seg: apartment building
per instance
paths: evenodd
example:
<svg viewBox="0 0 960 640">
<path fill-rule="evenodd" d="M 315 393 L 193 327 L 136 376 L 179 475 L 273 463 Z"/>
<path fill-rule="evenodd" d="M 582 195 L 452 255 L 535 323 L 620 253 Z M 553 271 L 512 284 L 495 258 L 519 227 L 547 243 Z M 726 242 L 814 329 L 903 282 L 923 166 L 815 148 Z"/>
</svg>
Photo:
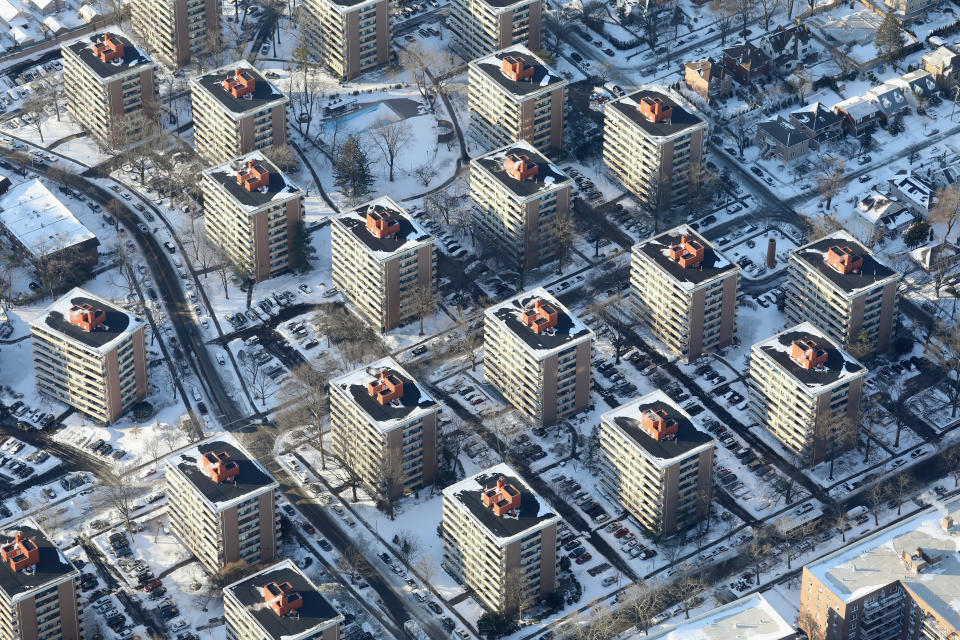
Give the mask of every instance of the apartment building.
<svg viewBox="0 0 960 640">
<path fill-rule="evenodd" d="M 792 322 L 810 321 L 833 339 L 847 348 L 865 347 L 864 354 L 881 352 L 889 348 L 896 311 L 897 286 L 901 275 L 875 258 L 871 252 L 848 233 L 842 230 L 793 250 L 789 257 L 785 313 Z"/>
<path fill-rule="evenodd" d="M 677 94 L 662 87 L 652 85 L 607 103 L 605 107 L 603 157 L 607 173 L 619 182 L 650 210 L 660 212 L 685 203 L 698 191 L 702 174 L 708 125 L 691 104 Z"/>
<path fill-rule="evenodd" d="M 635 316 L 670 349 L 690 362 L 702 354 L 729 345 L 736 337 L 736 299 L 738 294 L 740 267 L 721 254 L 708 240 L 686 225 L 682 225 L 634 245 L 632 252 L 631 275 L 631 305 Z"/>
<path fill-rule="evenodd" d="M 473 217 L 478 226 L 498 243 L 506 260 L 518 269 L 526 271 L 537 268 L 557 259 L 557 227 L 559 218 L 570 216 L 573 181 L 529 143 L 521 141 L 496 150 L 471 160 L 470 191 Z"/>
<path fill-rule="evenodd" d="M 328 600 L 313 581 L 308 578 L 290 559 L 282 561 L 234 583 L 223 589 L 225 623 L 227 640 L 339 640 L 344 618 Z"/>
<path fill-rule="evenodd" d="M 599 426 L 600 461 L 600 486 L 651 534 L 657 537 L 667 537 L 708 517 L 711 503 L 715 440 L 691 421 L 690 416 L 662 391 L 656 390 L 603 414 Z"/>
<path fill-rule="evenodd" d="M 303 6 L 306 16 L 304 27 L 315 57 L 335 75 L 343 80 L 350 80 L 365 72 L 386 64 L 390 58 L 390 25 L 388 0 L 306 0 Z"/>
<path fill-rule="evenodd" d="M 138 0 L 130 3 L 133 28 L 151 51 L 156 51 L 165 64 L 177 68 L 188 65 L 194 57 L 209 52 L 212 39 L 221 37 L 219 17 L 220 3 L 216 0 Z"/>
<path fill-rule="evenodd" d="M 62 46 L 63 77 L 67 111 L 102 145 L 109 148 L 125 147 L 141 140 L 146 133 L 146 122 L 157 119 L 157 100 L 158 92 L 155 74 L 156 66 L 142 51 L 123 35 L 113 32 L 105 32 L 83 38 L 72 44 Z"/>
<path fill-rule="evenodd" d="M 484 348 L 484 379 L 495 386 L 510 404 L 535 425 L 547 426 L 584 410 L 590 402 L 591 356 L 594 333 L 541 286 L 493 306 L 485 311 Z"/>
<path fill-rule="evenodd" d="M 229 433 L 223 433 L 166 459 L 166 489 L 170 530 L 209 572 L 216 573 L 228 564 L 243 560 L 251 565 L 276 559 L 280 523 L 276 500 L 279 485 L 255 459 Z"/>
<path fill-rule="evenodd" d="M 557 529 L 560 519 L 545 500 L 528 487 L 512 468 L 505 464 L 499 464 L 444 489 L 442 510 L 443 568 L 461 584 L 472 590 L 483 605 L 494 611 L 510 613 L 516 612 L 521 601 L 538 600 L 555 591 L 558 555 Z"/>
<path fill-rule="evenodd" d="M 305 192 L 288 178 L 259 151 L 255 151 L 202 172 L 201 182 L 206 220 L 206 231 L 210 239 L 234 264 L 239 265 L 257 282 L 297 267 L 296 247 L 302 242 L 302 222 Z"/>
<path fill-rule="evenodd" d="M 433 484 L 436 476 L 438 455 L 438 426 L 440 406 L 423 386 L 391 358 L 387 357 L 331 381 L 329 385 L 330 403 L 331 443 L 339 458 L 352 468 L 373 493 L 393 499 Z"/>
<path fill-rule="evenodd" d="M 8 525 L 0 531 L 0 623 L 0 636 L 6 640 L 84 640 L 82 609 L 77 581 L 80 573 L 31 517 Z"/>
<path fill-rule="evenodd" d="M 858 427 L 860 418 L 862 387 L 867 369 L 811 323 L 802 323 L 751 346 L 749 367 L 749 411 L 756 421 L 766 429 L 805 464 L 811 466 L 855 446 L 856 438 L 842 437 L 843 420 Z"/>
<path fill-rule="evenodd" d="M 148 380 L 144 325 L 138 318 L 86 290 L 76 287 L 53 303 L 31 322 L 34 368 L 37 391 L 70 406 L 101 423 L 108 424 L 119 418 L 129 407 L 148 396 Z"/>
<path fill-rule="evenodd" d="M 436 289 L 436 256 L 433 237 L 389 197 L 381 197 L 344 214 L 332 218 L 332 268 L 334 284 L 355 307 L 359 313 L 371 326 L 384 333 L 418 318 L 418 296 L 425 296 Z"/>
<path fill-rule="evenodd" d="M 468 73 L 470 132 L 472 138 L 487 149 L 495 149 L 523 140 L 544 152 L 559 151 L 563 145 L 566 121 L 567 81 L 526 46 L 517 44 L 469 63 Z"/>
<path fill-rule="evenodd" d="M 289 99 L 271 84 L 245 59 L 232 65 L 191 79 L 192 110 L 194 125 L 194 141 L 197 151 L 213 164 L 219 164 L 255 150 L 286 143 L 286 109 Z"/>
<path fill-rule="evenodd" d="M 474 60 L 518 44 L 523 45 L 533 51 L 541 50 L 543 11 L 542 0 L 453 0 L 450 7 L 449 22 L 452 48 L 466 60 Z"/>
<path fill-rule="evenodd" d="M 709 610 L 686 620 L 682 620 L 671 628 L 650 634 L 635 632 L 625 640 L 678 640 L 692 638 L 699 640 L 753 640 L 762 638 L 764 640 L 800 640 L 802 636 L 791 623 L 784 619 L 762 594 L 755 593 Z"/>
<path fill-rule="evenodd" d="M 732 78 L 721 63 L 709 58 L 696 61 L 689 61 L 685 63 L 684 82 L 688 89 L 694 91 L 710 103 L 723 98 L 732 93 Z"/>
<path fill-rule="evenodd" d="M 913 640 L 947 640 L 960 636 L 960 603 L 957 599 L 960 571 L 960 501 L 955 499 L 928 509 L 846 546 L 804 567 L 802 574 L 798 624 L 811 640 L 826 640 L 832 638 L 856 638 L 862 640 L 908 639 Z"/>
</svg>

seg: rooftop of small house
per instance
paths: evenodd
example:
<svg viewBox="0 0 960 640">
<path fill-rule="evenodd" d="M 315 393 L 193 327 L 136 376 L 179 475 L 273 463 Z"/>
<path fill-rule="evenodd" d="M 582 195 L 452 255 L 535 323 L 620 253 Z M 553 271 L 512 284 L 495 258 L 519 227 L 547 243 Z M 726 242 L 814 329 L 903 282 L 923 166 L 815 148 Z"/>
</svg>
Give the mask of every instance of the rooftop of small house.
<svg viewBox="0 0 960 640">
<path fill-rule="evenodd" d="M 107 351 L 123 338 L 132 333 L 142 326 L 142 322 L 136 317 L 101 298 L 81 288 L 77 287 L 60 297 L 30 323 L 46 332 L 52 331 L 67 339 L 80 343 L 99 352 Z M 99 327 L 91 331 L 70 321 L 71 308 L 89 304 L 93 310 L 101 309 L 105 314 L 105 319 Z"/>
<path fill-rule="evenodd" d="M 284 174 L 259 151 L 255 151 L 202 172 L 225 189 L 230 196 L 245 208 L 253 210 L 258 209 L 274 201 L 302 195 L 303 191 Z M 269 173 L 268 182 L 260 188 L 249 190 L 237 180 L 238 173 L 248 171 L 248 162 L 252 162 Z"/>
<path fill-rule="evenodd" d="M 524 347 L 540 360 L 573 344 L 592 339 L 594 333 L 541 286 L 522 293 L 489 308 L 485 312 L 487 322 L 496 322 L 518 337 Z M 538 300 L 550 306 L 556 313 L 556 324 L 546 331 L 538 332 L 523 321 L 524 312 L 532 308 Z"/>
<path fill-rule="evenodd" d="M 639 89 L 632 93 L 607 103 L 604 108 L 617 111 L 630 120 L 650 136 L 657 137 L 671 137 L 702 126 L 706 126 L 706 120 L 701 117 L 690 104 L 675 94 L 657 86 L 650 85 Z M 641 104 L 645 98 L 661 100 L 663 105 L 671 109 L 671 113 L 669 118 L 656 121 L 652 120 L 641 112 Z"/>
<path fill-rule="evenodd" d="M 6 595 L 7 599 L 15 601 L 21 597 L 25 597 L 35 590 L 61 582 L 68 577 L 78 575 L 79 571 L 67 560 L 58 547 L 31 517 L 5 526 L 0 531 L 0 547 L 14 543 L 18 533 L 36 545 L 38 552 L 38 563 L 29 570 L 14 571 L 8 562 L 2 562 L 0 568 L 0 590 Z"/>
<path fill-rule="evenodd" d="M 439 409 L 440 405 L 429 393 L 424 386 L 420 384 L 392 358 L 387 357 L 330 381 L 330 385 L 343 391 L 348 400 L 361 410 L 370 422 L 384 432 Z M 382 404 L 378 398 L 371 394 L 368 385 L 376 379 L 383 371 L 388 371 L 402 383 L 402 395 L 388 403 Z"/>
<path fill-rule="evenodd" d="M 105 33 L 95 34 L 83 38 L 67 46 L 74 53 L 102 80 L 108 80 L 112 77 L 139 67 L 144 67 L 153 63 L 148 56 L 122 34 L 111 32 L 109 38 L 123 46 L 123 56 L 109 62 L 103 62 L 99 56 L 94 52 L 95 45 L 103 40 Z"/>
<path fill-rule="evenodd" d="M 167 464 L 176 468 L 205 499 L 216 506 L 226 508 L 237 501 L 261 493 L 270 488 L 277 486 L 276 482 L 256 459 L 251 456 L 229 433 L 222 433 L 191 448 L 168 457 Z M 235 463 L 240 470 L 234 479 L 217 483 L 205 470 L 202 458 L 208 452 L 215 454 L 226 453 L 231 463 Z"/>
<path fill-rule="evenodd" d="M 658 389 L 602 414 L 602 420 L 619 428 L 649 455 L 659 460 L 664 461 L 675 459 L 703 449 L 715 441 L 713 437 L 697 428 L 691 420 L 688 414 L 662 391 Z M 669 419 L 676 421 L 677 429 L 675 437 L 658 439 L 654 437 L 644 429 L 641 423 L 643 414 L 649 411 L 663 411 Z"/>
<path fill-rule="evenodd" d="M 470 63 L 470 66 L 481 72 L 488 78 L 496 83 L 507 92 L 517 97 L 522 97 L 545 90 L 554 89 L 567 84 L 566 80 L 555 70 L 550 67 L 532 51 L 523 45 L 517 44 Z M 518 79 L 504 72 L 504 58 L 510 58 L 517 62 L 522 58 L 524 71 Z"/>
<path fill-rule="evenodd" d="M 240 60 L 235 63 L 194 78 L 193 81 L 203 88 L 233 114 L 240 115 L 269 106 L 287 101 L 286 97 L 246 60 Z M 240 70 L 254 79 L 254 91 L 247 96 L 238 98 L 225 88 L 223 81 L 234 76 L 236 70 Z"/>
<path fill-rule="evenodd" d="M 657 266 L 685 289 L 692 289 L 712 280 L 740 271 L 740 267 L 728 259 L 701 235 L 686 225 L 681 225 L 675 228 L 661 233 L 639 243 L 634 246 L 633 253 L 640 252 L 654 262 Z M 679 245 L 684 235 L 703 246 L 703 260 L 695 266 L 686 266 L 671 257 L 671 247 Z"/>
<path fill-rule="evenodd" d="M 479 166 L 517 198 L 525 199 L 570 183 L 571 179 L 546 157 L 525 141 L 519 141 L 511 145 L 493 151 L 473 159 L 472 163 Z M 518 157 L 525 156 L 537 167 L 535 175 L 521 179 L 514 173 L 508 171 L 505 162 L 508 156 Z"/>
<path fill-rule="evenodd" d="M 794 640 L 796 633 L 794 626 L 782 617 L 776 609 L 759 592 L 709 610 L 703 613 L 681 621 L 673 628 L 648 635 L 637 632 L 625 640 L 689 640 L 693 638 L 700 640 Z"/>
<path fill-rule="evenodd" d="M 760 351 L 770 358 L 779 368 L 797 381 L 803 389 L 816 393 L 866 374 L 867 370 L 860 362 L 841 349 L 824 333 L 809 322 L 804 322 L 752 345 L 752 352 Z M 793 344 L 797 342 L 815 345 L 817 351 L 825 351 L 826 359 L 818 366 L 809 369 L 793 358 Z"/>
<path fill-rule="evenodd" d="M 870 251 L 845 231 L 839 231 L 795 249 L 791 255 L 795 259 L 818 271 L 821 275 L 846 294 L 852 294 L 886 281 L 899 278 L 900 274 L 876 259 Z M 863 261 L 862 267 L 845 274 L 832 267 L 828 262 L 828 252 L 832 246 L 849 247 L 855 255 L 861 257 Z"/>
<path fill-rule="evenodd" d="M 405 251 L 422 244 L 432 242 L 433 237 L 395 201 L 385 196 L 364 204 L 348 212 L 336 216 L 334 220 L 343 226 L 367 247 L 373 254 L 386 258 L 400 251 Z M 397 231 L 388 237 L 378 237 L 367 228 L 367 213 L 372 210 L 386 211 L 399 225 Z"/>
</svg>

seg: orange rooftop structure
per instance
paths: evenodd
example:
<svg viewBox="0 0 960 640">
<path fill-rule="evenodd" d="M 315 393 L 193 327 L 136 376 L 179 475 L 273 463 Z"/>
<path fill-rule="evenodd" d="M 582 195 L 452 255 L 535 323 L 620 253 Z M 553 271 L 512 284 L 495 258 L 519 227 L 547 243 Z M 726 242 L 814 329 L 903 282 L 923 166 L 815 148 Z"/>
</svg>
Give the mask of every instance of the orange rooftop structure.
<svg viewBox="0 0 960 640">
<path fill-rule="evenodd" d="M 677 420 L 668 416 L 667 412 L 662 409 L 649 409 L 643 411 L 641 415 L 641 428 L 651 437 L 658 441 L 666 439 L 675 439 L 679 430 L 679 424 Z"/>
<path fill-rule="evenodd" d="M 255 79 L 249 71 L 242 69 L 235 69 L 232 75 L 223 80 L 223 88 L 235 98 L 241 98 L 254 92 L 256 83 Z"/>
<path fill-rule="evenodd" d="M 399 221 L 389 209 L 379 205 L 375 205 L 368 208 L 366 215 L 366 225 L 368 230 L 375 236 L 381 239 L 395 236 L 400 230 L 400 225 Z"/>
<path fill-rule="evenodd" d="M 403 381 L 392 371 L 388 369 L 384 369 L 374 380 L 368 383 L 368 392 L 372 397 L 376 398 L 380 405 L 386 405 L 395 400 L 402 398 L 404 393 L 403 386 Z"/>
<path fill-rule="evenodd" d="M 247 191 L 251 192 L 270 185 L 270 173 L 262 166 L 257 164 L 256 160 L 248 160 L 245 170 L 238 171 L 236 178 L 239 185 L 240 183 Z"/>
<path fill-rule="evenodd" d="M 89 333 L 103 326 L 106 320 L 106 314 L 103 309 L 95 308 L 91 305 L 87 303 L 72 306 L 69 312 L 69 321 L 70 323 L 83 329 Z"/>
<path fill-rule="evenodd" d="M 270 582 L 264 586 L 263 590 L 264 596 L 264 602 L 271 607 L 278 616 L 285 616 L 291 613 L 296 614 L 299 608 L 303 607 L 303 600 L 301 595 L 293 589 L 292 585 L 288 582 L 279 583 L 275 582 Z"/>
<path fill-rule="evenodd" d="M 230 460 L 229 454 L 225 452 L 217 453 L 210 451 L 203 454 L 202 460 L 203 470 L 215 483 L 219 484 L 228 481 L 233 481 L 239 474 L 239 465 L 234 461 Z"/>
<path fill-rule="evenodd" d="M 841 274 L 846 274 L 857 271 L 863 267 L 863 257 L 855 254 L 853 250 L 848 246 L 841 246 L 835 245 L 828 248 L 827 261 L 830 266 Z"/>
<path fill-rule="evenodd" d="M 517 180 L 522 181 L 536 176 L 539 170 L 537 164 L 531 161 L 527 154 L 508 153 L 505 157 L 504 162 L 504 169 L 510 176 Z"/>
<path fill-rule="evenodd" d="M 502 60 L 501 70 L 507 77 L 516 82 L 530 79 L 534 76 L 535 69 L 533 65 L 527 65 L 525 59 L 521 56 L 506 55 Z"/>
<path fill-rule="evenodd" d="M 828 357 L 828 353 L 824 350 L 819 348 L 815 341 L 808 339 L 794 340 L 791 347 L 791 358 L 805 369 L 810 370 L 820 367 L 826 364 Z"/>
<path fill-rule="evenodd" d="M 2 555 L 3 562 L 9 563 L 12 570 L 16 572 L 29 568 L 39 563 L 39 549 L 35 543 L 30 539 L 26 538 L 22 533 L 18 532 L 13 542 L 5 545 L 0 550 L 0 555 Z"/>
<path fill-rule="evenodd" d="M 684 268 L 697 267 L 704 260 L 705 248 L 702 243 L 685 234 L 681 236 L 679 243 L 670 247 L 669 252 L 669 257 Z"/>
<path fill-rule="evenodd" d="M 656 123 L 670 120 L 672 116 L 672 107 L 665 102 L 662 98 L 655 96 L 644 96 L 640 102 L 640 112 L 645 118 L 651 122 Z"/>
<path fill-rule="evenodd" d="M 105 33 L 101 41 L 94 44 L 94 53 L 102 62 L 107 63 L 117 60 L 122 60 L 124 56 L 124 45 L 114 34 Z"/>
<path fill-rule="evenodd" d="M 496 486 L 483 492 L 482 497 L 482 501 L 485 506 L 490 507 L 495 515 L 500 516 L 519 510 L 521 503 L 521 492 L 512 485 L 508 484 L 503 477 L 499 477 L 496 482 Z"/>
<path fill-rule="evenodd" d="M 541 298 L 537 298 L 532 307 L 523 311 L 522 318 L 525 325 L 530 326 L 538 335 L 556 326 L 558 321 L 558 310 L 547 302 Z"/>
</svg>

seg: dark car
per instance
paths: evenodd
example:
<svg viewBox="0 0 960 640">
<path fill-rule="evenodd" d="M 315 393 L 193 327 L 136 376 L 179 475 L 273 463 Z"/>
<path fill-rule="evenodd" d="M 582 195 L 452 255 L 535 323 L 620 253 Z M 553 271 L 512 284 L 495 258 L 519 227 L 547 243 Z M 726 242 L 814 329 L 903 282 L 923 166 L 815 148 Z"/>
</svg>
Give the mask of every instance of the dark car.
<svg viewBox="0 0 960 640">
<path fill-rule="evenodd" d="M 147 290 L 148 294 L 151 299 L 155 301 L 158 300 L 158 295 L 155 289 L 151 287 L 150 286 Z"/>
<path fill-rule="evenodd" d="M 578 53 L 574 52 L 572 53 L 571 54 L 571 58 L 578 63 L 583 61 L 583 59 Z"/>
<path fill-rule="evenodd" d="M 206 406 L 203 402 L 198 402 L 197 404 L 197 408 L 200 414 L 202 415 L 206 415 L 208 414 L 208 410 Z"/>
</svg>

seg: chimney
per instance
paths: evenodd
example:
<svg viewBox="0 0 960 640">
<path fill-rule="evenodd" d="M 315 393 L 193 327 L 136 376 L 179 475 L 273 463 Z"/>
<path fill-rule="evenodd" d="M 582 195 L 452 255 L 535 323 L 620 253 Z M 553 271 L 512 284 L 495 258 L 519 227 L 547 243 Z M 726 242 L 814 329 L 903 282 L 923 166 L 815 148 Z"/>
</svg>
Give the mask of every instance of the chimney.
<svg viewBox="0 0 960 640">
<path fill-rule="evenodd" d="M 776 240 L 773 236 L 768 239 L 768 244 L 766 258 L 766 265 L 768 269 L 773 269 L 776 265 Z"/>
<path fill-rule="evenodd" d="M 79 305 L 74 305 L 70 308 L 69 315 L 69 322 L 74 325 L 88 332 L 94 331 L 104 326 L 106 319 L 106 315 L 104 310 L 94 307 L 88 303 L 84 303 Z"/>
<path fill-rule="evenodd" d="M 39 550 L 36 544 L 30 539 L 25 537 L 22 532 L 18 532 L 15 537 L 14 542 L 4 545 L 0 550 L 3 561 L 8 563 L 14 572 L 18 572 L 25 569 L 31 568 L 39 562 Z"/>
<path fill-rule="evenodd" d="M 801 339 L 793 341 L 791 348 L 791 358 L 804 369 L 811 370 L 825 365 L 828 359 L 828 355 L 826 351 L 819 348 L 816 342 L 810 339 Z"/>
<path fill-rule="evenodd" d="M 101 41 L 94 44 L 94 54 L 104 63 L 108 63 L 117 60 L 122 60 L 124 56 L 124 45 L 113 33 L 105 33 Z"/>
<path fill-rule="evenodd" d="M 368 383 L 367 387 L 369 395 L 377 400 L 380 405 L 384 406 L 403 397 L 404 391 L 404 384 L 397 374 L 388 369 L 383 369 L 374 380 Z"/>
<path fill-rule="evenodd" d="M 845 246 L 833 245 L 828 249 L 827 256 L 827 262 L 833 269 L 842 274 L 846 274 L 857 271 L 863 267 L 863 260 L 862 256 L 856 255 L 851 247 Z"/>
<path fill-rule="evenodd" d="M 530 326 L 538 335 L 556 326 L 558 322 L 558 310 L 551 304 L 545 301 L 541 298 L 537 298 L 532 307 L 524 310 L 522 314 L 522 320 L 525 325 Z"/>
<path fill-rule="evenodd" d="M 234 482 L 239 473 L 239 465 L 234 461 L 230 460 L 229 454 L 225 452 L 211 452 L 203 453 L 202 460 L 202 464 L 203 470 L 215 483 L 219 484 L 227 481 Z"/>
<path fill-rule="evenodd" d="M 684 268 L 695 267 L 699 266 L 705 258 L 705 248 L 702 243 L 686 234 L 682 234 L 679 243 L 674 245 L 669 248 L 669 257 Z"/>
<path fill-rule="evenodd" d="M 290 613 L 296 614 L 299 608 L 303 607 L 303 600 L 299 593 L 293 590 L 292 585 L 288 582 L 279 583 L 275 582 L 270 582 L 264 586 L 264 602 L 271 607 L 278 616 L 285 616 Z"/>
<path fill-rule="evenodd" d="M 529 156 L 525 154 L 515 153 L 509 153 L 505 156 L 504 163 L 504 170 L 513 178 L 520 181 L 535 177 L 538 173 L 538 165 L 530 160 Z"/>
<path fill-rule="evenodd" d="M 256 161 L 251 159 L 247 163 L 245 169 L 239 170 L 236 176 L 237 183 L 241 185 L 249 192 L 257 190 L 261 188 L 268 187 L 270 182 L 270 173 L 264 166 L 258 165 Z"/>
<path fill-rule="evenodd" d="M 488 507 L 491 507 L 494 514 L 500 516 L 519 510 L 521 503 L 521 492 L 509 483 L 502 476 L 497 479 L 495 487 L 485 490 L 481 496 L 483 504 Z"/>
<path fill-rule="evenodd" d="M 672 116 L 672 106 L 668 105 L 660 96 L 644 96 L 640 102 L 640 113 L 650 122 L 656 123 L 670 120 Z"/>
<path fill-rule="evenodd" d="M 524 57 L 520 56 L 506 55 L 502 60 L 501 70 L 503 74 L 515 82 L 532 79 L 535 69 L 534 65 L 527 65 Z"/>
<path fill-rule="evenodd" d="M 949 533 L 954 527 L 954 520 L 952 516 L 946 514 L 941 520 L 940 524 L 943 531 Z"/>
<path fill-rule="evenodd" d="M 366 218 L 366 228 L 375 236 L 381 239 L 395 236 L 400 230 L 400 224 L 398 219 L 394 217 L 394 213 L 389 209 L 380 205 L 373 205 L 367 209 Z"/>
<path fill-rule="evenodd" d="M 642 412 L 641 417 L 641 428 L 651 437 L 658 441 L 666 439 L 675 439 L 679 429 L 679 424 L 677 420 L 668 416 L 667 412 L 662 409 L 647 409 Z"/>
<path fill-rule="evenodd" d="M 223 80 L 223 88 L 234 97 L 238 99 L 253 93 L 255 89 L 256 82 L 254 77 L 248 70 L 240 69 L 235 69 L 233 74 Z"/>
</svg>

